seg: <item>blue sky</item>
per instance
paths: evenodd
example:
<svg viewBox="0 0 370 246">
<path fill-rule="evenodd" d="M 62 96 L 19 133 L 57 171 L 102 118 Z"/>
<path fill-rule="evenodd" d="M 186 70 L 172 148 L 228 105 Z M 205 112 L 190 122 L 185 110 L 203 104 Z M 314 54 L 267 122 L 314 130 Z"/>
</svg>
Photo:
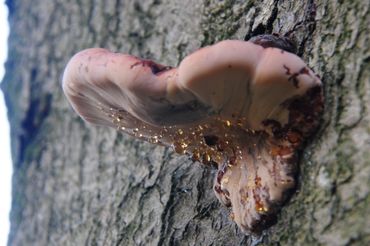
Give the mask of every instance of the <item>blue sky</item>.
<svg viewBox="0 0 370 246">
<path fill-rule="evenodd" d="M 3 95 L 0 90 L 0 158 L 0 195 L 1 199 L 0 206 L 0 246 L 6 245 L 9 228 L 9 213 L 11 201 L 11 185 L 12 167 L 10 153 L 10 142 L 9 125 L 7 120 L 6 111 Z M 8 36 L 7 9 L 3 0 L 0 3 L 0 73 L 0 80 L 1 82 L 5 72 L 3 63 L 4 64 L 7 54 L 7 38 Z"/>
</svg>

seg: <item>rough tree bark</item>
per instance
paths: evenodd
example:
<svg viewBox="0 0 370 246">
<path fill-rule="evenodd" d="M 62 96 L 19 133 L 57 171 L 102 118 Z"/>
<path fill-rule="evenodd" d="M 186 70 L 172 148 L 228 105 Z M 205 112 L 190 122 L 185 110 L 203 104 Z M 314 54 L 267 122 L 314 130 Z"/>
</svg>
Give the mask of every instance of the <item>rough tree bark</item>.
<svg viewBox="0 0 370 246">
<path fill-rule="evenodd" d="M 5 93 L 11 127 L 13 166 L 13 196 L 9 245 L 250 245 L 257 241 L 242 234 L 229 218 L 227 209 L 221 206 L 212 192 L 212 182 L 215 171 L 176 154 L 172 150 L 141 142 L 110 129 L 95 127 L 84 123 L 71 109 L 62 93 L 60 79 L 67 60 L 76 52 L 85 48 L 99 46 L 152 59 L 174 66 L 187 54 L 200 47 L 225 39 L 245 39 L 257 34 L 274 32 L 289 35 L 298 44 L 298 52 L 321 77 L 325 85 L 326 109 L 320 130 L 307 146 L 300 161 L 300 178 L 297 192 L 280 214 L 278 223 L 264 234 L 261 242 L 266 245 L 367 245 L 370 241 L 370 43 L 369 30 L 370 24 L 369 1 L 315 0 L 299 1 L 277 0 L 252 1 L 232 0 L 139 0 L 78 0 L 74 1 L 56 0 L 7 0 L 10 11 L 9 57 L 6 66 L 6 73 L 2 86 Z"/>
</svg>

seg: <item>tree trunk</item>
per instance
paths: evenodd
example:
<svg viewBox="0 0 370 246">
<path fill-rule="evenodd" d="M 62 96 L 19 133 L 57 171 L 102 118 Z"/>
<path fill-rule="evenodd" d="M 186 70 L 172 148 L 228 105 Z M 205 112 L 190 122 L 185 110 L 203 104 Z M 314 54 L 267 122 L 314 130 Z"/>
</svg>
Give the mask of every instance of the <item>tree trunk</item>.
<svg viewBox="0 0 370 246">
<path fill-rule="evenodd" d="M 257 243 L 257 239 L 243 234 L 228 216 L 228 210 L 217 201 L 212 189 L 214 170 L 176 154 L 172 150 L 136 140 L 115 130 L 93 126 L 82 121 L 69 105 L 61 89 L 61 77 L 67 61 L 76 52 L 89 47 L 102 47 L 151 59 L 174 66 L 186 55 L 202 46 L 226 39 L 245 39 L 261 33 L 278 33 L 287 35 L 297 43 L 298 53 L 322 78 L 325 89 L 325 111 L 320 129 L 307 146 L 300 160 L 300 174 L 297 191 L 281 212 L 277 224 L 265 232 L 259 240 L 266 245 L 368 245 L 370 241 L 370 42 L 369 30 L 370 24 L 369 1 L 311 0 L 304 1 L 270 0 L 259 1 L 217 0 L 126 0 L 105 1 L 101 0 L 56 1 L 42 0 L 7 0 L 10 16 L 9 56 L 2 88 L 5 93 L 11 127 L 12 151 L 14 170 L 9 245 L 251 245 Z"/>
</svg>

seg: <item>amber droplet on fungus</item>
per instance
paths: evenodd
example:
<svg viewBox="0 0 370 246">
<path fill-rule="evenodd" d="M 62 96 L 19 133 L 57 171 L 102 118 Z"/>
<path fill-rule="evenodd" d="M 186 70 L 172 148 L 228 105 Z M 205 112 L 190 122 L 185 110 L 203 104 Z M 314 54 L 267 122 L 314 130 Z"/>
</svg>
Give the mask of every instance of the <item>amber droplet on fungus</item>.
<svg viewBox="0 0 370 246">
<path fill-rule="evenodd" d="M 231 209 L 230 216 L 244 233 L 260 233 L 276 221 L 276 215 L 287 198 L 287 194 L 295 188 L 297 168 L 297 156 L 305 141 L 317 128 L 323 107 L 322 85 L 320 80 L 298 56 L 276 48 L 267 48 L 271 40 L 263 41 L 260 45 L 249 42 L 228 40 L 201 49 L 186 57 L 177 68 L 173 68 L 125 54 L 113 53 L 104 49 L 89 49 L 76 54 L 69 62 L 63 75 L 63 89 L 73 108 L 87 121 L 92 123 L 116 128 L 133 136 L 151 142 L 173 147 L 177 153 L 190 155 L 194 161 L 200 161 L 207 165 L 216 165 L 218 169 L 213 188 L 218 199 Z"/>
</svg>

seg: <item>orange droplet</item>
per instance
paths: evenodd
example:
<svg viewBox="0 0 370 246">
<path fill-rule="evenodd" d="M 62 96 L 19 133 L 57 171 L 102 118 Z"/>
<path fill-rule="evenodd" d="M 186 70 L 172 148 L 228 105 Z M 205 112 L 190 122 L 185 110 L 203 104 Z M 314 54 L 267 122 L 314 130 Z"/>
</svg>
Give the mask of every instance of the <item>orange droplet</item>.
<svg viewBox="0 0 370 246">
<path fill-rule="evenodd" d="M 287 132 L 287 136 L 286 134 L 288 140 L 292 143 L 296 143 L 300 141 L 301 140 L 301 136 L 298 132 L 291 131 Z"/>
</svg>

